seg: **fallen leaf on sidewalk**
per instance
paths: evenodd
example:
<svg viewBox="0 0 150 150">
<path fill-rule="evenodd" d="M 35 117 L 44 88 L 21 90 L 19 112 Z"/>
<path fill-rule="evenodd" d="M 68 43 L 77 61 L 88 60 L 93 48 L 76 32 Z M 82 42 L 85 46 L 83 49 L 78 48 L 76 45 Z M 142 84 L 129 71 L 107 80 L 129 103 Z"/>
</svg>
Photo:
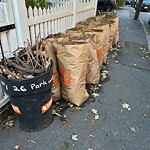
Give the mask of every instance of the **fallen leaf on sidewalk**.
<svg viewBox="0 0 150 150">
<path fill-rule="evenodd" d="M 73 106 L 73 104 L 69 103 L 68 104 L 68 105 L 71 109 Z"/>
<path fill-rule="evenodd" d="M 32 140 L 28 140 L 28 141 L 33 143 L 36 144 L 36 142 Z"/>
<path fill-rule="evenodd" d="M 14 126 L 14 120 L 10 120 L 8 123 L 9 128 L 10 127 Z"/>
<path fill-rule="evenodd" d="M 107 74 L 110 72 L 105 70 L 101 72 L 101 79 L 103 80 L 107 78 Z"/>
<path fill-rule="evenodd" d="M 66 143 L 65 141 L 61 147 L 61 150 L 68 150 L 71 143 L 70 141 L 67 141 Z"/>
<path fill-rule="evenodd" d="M 96 109 L 91 109 L 91 111 L 94 115 L 95 113 L 95 115 L 94 119 L 97 120 L 99 119 L 99 116 Z"/>
<path fill-rule="evenodd" d="M 97 115 L 97 110 L 95 109 L 91 109 L 91 111 L 92 113 Z"/>
<path fill-rule="evenodd" d="M 129 104 L 125 103 L 121 105 L 123 106 L 122 107 L 128 110 L 131 110 L 131 107 L 130 109 Z"/>
<path fill-rule="evenodd" d="M 96 125 L 96 120 L 92 120 L 92 125 Z"/>
<path fill-rule="evenodd" d="M 98 120 L 99 119 L 99 115 L 96 115 L 95 118 L 95 120 Z"/>
<path fill-rule="evenodd" d="M 69 124 L 69 121 L 66 115 L 64 113 L 64 115 L 60 117 L 60 119 L 65 127 L 66 126 Z"/>
<path fill-rule="evenodd" d="M 60 114 L 56 112 L 57 111 L 53 109 L 52 112 L 52 114 L 60 117 L 62 116 Z"/>
<path fill-rule="evenodd" d="M 92 96 L 97 97 L 100 95 L 97 93 L 93 93 Z"/>
<path fill-rule="evenodd" d="M 93 133 L 91 132 L 87 135 L 90 137 L 94 138 L 95 137 Z"/>
<path fill-rule="evenodd" d="M 136 129 L 134 127 L 130 127 L 130 129 L 132 132 L 136 132 Z"/>
<path fill-rule="evenodd" d="M 70 108 L 71 113 L 72 112 L 81 111 L 83 109 L 80 107 L 76 107 L 78 106 Z"/>
<path fill-rule="evenodd" d="M 15 146 L 15 149 L 17 150 L 21 150 L 20 147 L 21 146 Z"/>
<path fill-rule="evenodd" d="M 82 110 L 82 108 L 80 107 L 76 107 L 74 108 L 78 111 Z"/>
<path fill-rule="evenodd" d="M 77 136 L 78 138 L 78 134 L 77 133 L 73 133 L 71 137 L 71 138 L 73 141 L 77 141 L 78 140 Z"/>
<path fill-rule="evenodd" d="M 103 85 L 99 84 L 97 85 L 100 87 Z"/>
</svg>

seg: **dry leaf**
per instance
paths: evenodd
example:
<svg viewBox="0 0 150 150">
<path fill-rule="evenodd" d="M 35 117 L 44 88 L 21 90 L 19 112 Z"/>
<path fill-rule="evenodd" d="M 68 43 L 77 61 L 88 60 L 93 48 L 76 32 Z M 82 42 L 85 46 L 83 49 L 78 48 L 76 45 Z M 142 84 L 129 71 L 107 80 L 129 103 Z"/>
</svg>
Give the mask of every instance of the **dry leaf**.
<svg viewBox="0 0 150 150">
<path fill-rule="evenodd" d="M 88 136 L 94 138 L 95 137 L 93 133 L 89 133 Z"/>
<path fill-rule="evenodd" d="M 21 146 L 15 146 L 15 149 L 17 150 L 21 150 L 20 147 Z"/>
<path fill-rule="evenodd" d="M 99 84 L 97 85 L 100 87 L 103 85 Z"/>
<path fill-rule="evenodd" d="M 92 120 L 92 125 L 96 125 L 96 120 Z"/>
<path fill-rule="evenodd" d="M 96 93 L 93 93 L 92 96 L 97 97 L 100 95 Z"/>
<path fill-rule="evenodd" d="M 52 114 L 60 117 L 62 116 L 58 113 L 57 113 L 55 109 L 54 108 L 52 111 Z"/>
<path fill-rule="evenodd" d="M 77 136 L 78 138 L 78 134 L 77 133 L 73 133 L 71 137 L 71 138 L 73 141 L 77 141 L 78 140 Z"/>
<path fill-rule="evenodd" d="M 91 109 L 91 111 L 92 113 L 97 115 L 97 110 L 95 109 Z"/>
<path fill-rule="evenodd" d="M 66 143 L 65 141 L 61 147 L 61 150 L 68 150 L 71 143 L 69 142 L 71 141 L 67 141 Z"/>
<path fill-rule="evenodd" d="M 121 105 L 123 106 L 122 107 L 128 110 L 131 110 L 131 107 L 130 109 L 129 104 L 125 103 Z"/>
<path fill-rule="evenodd" d="M 36 144 L 36 142 L 32 140 L 28 140 L 28 141 L 33 143 Z"/>
<path fill-rule="evenodd" d="M 82 108 L 80 107 L 76 107 L 74 108 L 78 111 L 82 110 Z"/>
<path fill-rule="evenodd" d="M 60 119 L 65 127 L 66 126 L 69 124 L 69 120 L 68 120 L 66 115 L 64 115 L 60 117 Z"/>
<path fill-rule="evenodd" d="M 134 132 L 136 132 L 136 129 L 134 127 L 130 127 L 130 130 Z"/>
<path fill-rule="evenodd" d="M 14 126 L 14 120 L 10 120 L 8 123 L 9 128 L 10 127 Z"/>
<path fill-rule="evenodd" d="M 96 115 L 95 118 L 95 120 L 98 120 L 99 119 L 99 115 Z"/>
</svg>

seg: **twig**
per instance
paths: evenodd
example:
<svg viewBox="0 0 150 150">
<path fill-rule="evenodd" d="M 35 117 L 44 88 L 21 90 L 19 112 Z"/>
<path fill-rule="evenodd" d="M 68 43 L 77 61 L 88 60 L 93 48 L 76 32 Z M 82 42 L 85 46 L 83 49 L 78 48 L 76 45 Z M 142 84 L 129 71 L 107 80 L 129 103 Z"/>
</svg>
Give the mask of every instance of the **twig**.
<svg viewBox="0 0 150 150">
<path fill-rule="evenodd" d="M 38 40 L 40 36 L 40 32 L 36 38 L 36 62 L 39 62 L 38 57 L 38 53 L 39 45 Z M 36 65 L 37 65 L 37 64 L 36 63 Z"/>
<path fill-rule="evenodd" d="M 3 73 L 8 76 L 9 75 L 11 75 L 11 79 L 16 79 L 16 74 L 12 73 L 6 66 L 0 65 L 0 67 Z"/>
<path fill-rule="evenodd" d="M 23 68 L 15 63 L 13 62 L 9 62 L 8 66 L 10 66 L 22 71 L 26 73 L 35 74 L 39 74 L 44 72 L 45 70 L 45 68 L 37 69 L 32 70 L 28 70 L 24 68 Z"/>
</svg>

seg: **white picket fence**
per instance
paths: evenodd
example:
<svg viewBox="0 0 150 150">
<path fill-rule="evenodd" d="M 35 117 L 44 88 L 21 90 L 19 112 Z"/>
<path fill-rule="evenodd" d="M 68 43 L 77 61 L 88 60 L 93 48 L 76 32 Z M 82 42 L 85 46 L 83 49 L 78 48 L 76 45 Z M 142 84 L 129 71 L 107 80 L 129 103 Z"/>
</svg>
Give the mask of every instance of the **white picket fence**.
<svg viewBox="0 0 150 150">
<path fill-rule="evenodd" d="M 18 44 L 16 38 L 17 40 L 16 33 L 15 29 L 12 30 L 3 31 L 0 32 L 0 40 L 1 44 L 0 49 L 0 58 L 2 58 L 1 52 L 2 50 L 3 49 L 5 53 L 5 57 L 11 57 L 12 53 L 12 51 L 16 49 Z M 13 13 L 9 13 L 12 12 L 12 8 L 10 4 L 11 3 L 0 2 L 0 28 L 2 28 L 8 25 L 13 24 L 14 24 Z"/>
<path fill-rule="evenodd" d="M 27 23 L 29 28 L 30 40 L 34 45 L 35 41 L 35 40 L 38 35 L 40 35 L 40 39 L 44 38 L 45 37 L 49 34 L 54 34 L 60 32 L 65 32 L 67 28 L 68 29 L 74 27 L 77 22 L 88 18 L 95 15 L 96 0 L 71 0 L 56 4 L 51 7 L 47 9 L 39 9 L 35 8 L 33 9 L 30 7 L 27 12 L 28 16 Z"/>
<path fill-rule="evenodd" d="M 60 0 L 56 2 L 54 2 L 56 0 L 48 0 L 53 2 L 54 3 L 48 9 L 44 9 L 42 10 L 41 8 L 37 9 L 37 8 L 32 9 L 31 7 L 27 10 L 26 6 L 25 5 L 25 0 L 1 0 L 0 3 L 0 43 L 1 41 L 0 48 L 0 60 L 2 57 L 1 52 L 3 49 L 5 57 L 11 57 L 12 55 L 12 51 L 16 50 L 18 47 L 22 47 L 24 46 L 24 42 L 28 40 L 30 41 L 32 45 L 34 45 L 37 37 L 39 37 L 39 41 L 40 40 L 44 38 L 50 34 L 55 34 L 59 32 L 65 32 L 67 28 L 68 29 L 74 27 L 78 21 L 82 21 L 85 20 L 90 17 L 95 16 L 96 12 L 97 2 L 97 0 Z M 2 96 L 1 91 L 1 87 L 0 89 L 0 109 L 6 102 L 6 98 L 8 102 L 8 100 L 6 96 Z M 3 27 L 4 29 L 9 25 L 14 25 L 12 24 L 16 25 L 14 29 L 8 30 L 3 31 Z"/>
</svg>

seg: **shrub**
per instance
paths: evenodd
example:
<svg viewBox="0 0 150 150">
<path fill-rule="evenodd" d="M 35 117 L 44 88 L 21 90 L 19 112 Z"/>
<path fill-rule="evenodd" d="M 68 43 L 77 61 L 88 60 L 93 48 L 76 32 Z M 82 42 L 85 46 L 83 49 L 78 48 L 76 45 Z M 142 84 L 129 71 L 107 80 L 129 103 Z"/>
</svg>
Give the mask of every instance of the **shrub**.
<svg viewBox="0 0 150 150">
<path fill-rule="evenodd" d="M 37 8 L 41 7 L 43 10 L 43 8 L 47 8 L 52 4 L 46 0 L 25 0 L 26 4 L 26 6 L 28 9 L 30 5 L 32 8 L 37 7 Z"/>
<path fill-rule="evenodd" d="M 126 0 L 117 0 L 117 6 L 120 7 L 124 6 Z"/>
</svg>

